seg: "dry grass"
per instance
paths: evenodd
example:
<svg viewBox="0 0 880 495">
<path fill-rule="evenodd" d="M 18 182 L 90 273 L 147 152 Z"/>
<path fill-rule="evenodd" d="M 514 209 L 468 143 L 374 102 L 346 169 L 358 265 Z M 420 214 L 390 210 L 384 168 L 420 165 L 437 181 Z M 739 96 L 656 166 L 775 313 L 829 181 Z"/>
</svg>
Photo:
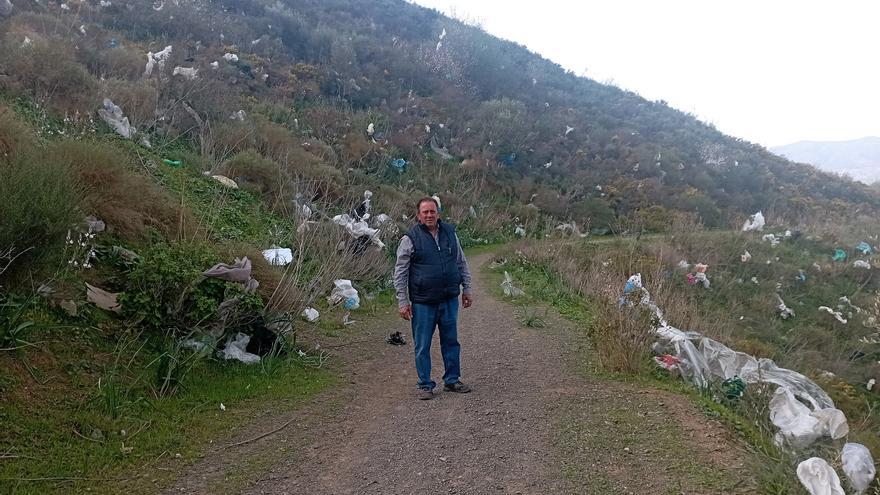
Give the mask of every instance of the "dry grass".
<svg viewBox="0 0 880 495">
<path fill-rule="evenodd" d="M 108 230 L 126 238 L 144 239 L 149 228 L 157 229 L 169 238 L 180 238 L 181 219 L 190 217 L 188 211 L 182 214 L 179 203 L 158 186 L 148 177 L 133 169 L 131 157 L 109 144 L 100 142 L 68 140 L 54 143 L 46 149 L 46 159 L 59 165 L 60 169 L 84 189 L 83 214 L 94 215 L 106 222 Z"/>
</svg>

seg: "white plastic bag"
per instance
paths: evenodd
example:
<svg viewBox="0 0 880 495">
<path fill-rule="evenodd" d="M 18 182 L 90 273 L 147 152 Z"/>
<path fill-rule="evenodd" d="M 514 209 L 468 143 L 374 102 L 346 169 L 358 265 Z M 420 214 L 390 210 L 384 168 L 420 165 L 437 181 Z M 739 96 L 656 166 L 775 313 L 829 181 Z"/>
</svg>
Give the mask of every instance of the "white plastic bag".
<svg viewBox="0 0 880 495">
<path fill-rule="evenodd" d="M 328 302 L 333 305 L 343 302 L 346 309 L 353 310 L 359 308 L 359 296 L 357 290 L 353 288 L 351 280 L 341 279 L 334 280 L 335 287 L 328 298 Z"/>
<path fill-rule="evenodd" d="M 307 321 L 312 322 L 316 321 L 319 317 L 319 313 L 317 309 L 310 307 L 306 307 L 301 314 Z"/>
<path fill-rule="evenodd" d="M 832 467 L 824 460 L 817 457 L 813 457 L 800 463 L 797 468 L 797 475 L 802 484 L 811 495 L 845 495 L 841 485 L 839 477 Z"/>
<path fill-rule="evenodd" d="M 234 338 L 230 338 L 227 342 L 226 346 L 223 351 L 223 357 L 227 360 L 234 359 L 247 364 L 254 364 L 260 362 L 261 360 L 260 356 L 246 352 L 246 348 L 250 338 L 248 335 L 241 333 L 237 333 Z"/>
<path fill-rule="evenodd" d="M 518 297 L 524 295 L 524 291 L 514 286 L 513 285 L 512 278 L 506 270 L 504 273 L 504 281 L 500 284 L 503 289 L 505 295 L 511 297 Z"/>
<path fill-rule="evenodd" d="M 283 266 L 289 264 L 293 259 L 291 248 L 279 248 L 275 247 L 263 251 L 262 253 L 264 257 L 271 265 L 278 266 Z"/>
<path fill-rule="evenodd" d="M 876 475 L 876 469 L 874 464 L 874 460 L 870 452 L 864 445 L 856 443 L 846 443 L 843 447 L 841 453 L 842 469 L 850 481 L 857 494 L 861 494 L 865 492 Z"/>
<path fill-rule="evenodd" d="M 765 220 L 763 215 L 760 211 L 750 217 L 748 221 L 745 222 L 742 229 L 744 231 L 762 231 L 765 224 Z"/>
</svg>

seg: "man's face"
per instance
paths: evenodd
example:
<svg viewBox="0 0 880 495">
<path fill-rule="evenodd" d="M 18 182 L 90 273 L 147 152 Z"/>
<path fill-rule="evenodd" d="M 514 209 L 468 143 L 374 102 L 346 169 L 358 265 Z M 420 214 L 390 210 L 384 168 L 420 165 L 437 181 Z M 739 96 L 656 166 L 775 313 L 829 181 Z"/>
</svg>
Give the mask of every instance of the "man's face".
<svg viewBox="0 0 880 495">
<path fill-rule="evenodd" d="M 423 201 L 419 206 L 418 217 L 418 221 L 430 229 L 436 227 L 439 216 L 436 204 L 432 201 Z"/>
</svg>

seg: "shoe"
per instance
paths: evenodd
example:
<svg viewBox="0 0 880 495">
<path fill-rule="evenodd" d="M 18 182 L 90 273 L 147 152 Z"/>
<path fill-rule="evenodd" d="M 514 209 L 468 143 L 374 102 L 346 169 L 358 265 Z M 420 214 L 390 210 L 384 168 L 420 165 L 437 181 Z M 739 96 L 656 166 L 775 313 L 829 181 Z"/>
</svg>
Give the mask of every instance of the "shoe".
<svg viewBox="0 0 880 495">
<path fill-rule="evenodd" d="M 429 400 L 433 399 L 434 395 L 432 389 L 420 389 L 418 393 L 418 399 L 423 400 Z"/>
<path fill-rule="evenodd" d="M 467 385 L 459 381 L 452 384 L 444 384 L 444 390 L 446 391 L 460 393 L 467 393 L 471 392 L 471 388 Z"/>
</svg>

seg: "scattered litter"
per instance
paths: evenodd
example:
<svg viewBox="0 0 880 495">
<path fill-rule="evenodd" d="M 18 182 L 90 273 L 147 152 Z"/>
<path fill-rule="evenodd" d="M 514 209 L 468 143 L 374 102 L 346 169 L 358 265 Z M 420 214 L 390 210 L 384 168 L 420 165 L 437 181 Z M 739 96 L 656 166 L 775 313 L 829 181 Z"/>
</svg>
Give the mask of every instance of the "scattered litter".
<svg viewBox="0 0 880 495">
<path fill-rule="evenodd" d="M 570 126 L 566 126 L 566 129 L 564 135 L 567 136 L 567 135 L 575 130 L 575 128 Z"/>
<path fill-rule="evenodd" d="M 156 53 L 148 52 L 147 57 L 147 63 L 145 69 L 144 76 L 150 77 L 155 67 L 160 71 L 164 70 L 165 63 L 172 53 L 172 45 L 168 45 L 161 51 Z"/>
<path fill-rule="evenodd" d="M 872 248 L 867 242 L 863 241 L 861 241 L 856 247 L 856 249 L 860 251 L 863 255 L 869 255 L 873 254 L 873 252 Z"/>
<path fill-rule="evenodd" d="M 236 112 L 231 113 L 229 118 L 232 120 L 235 120 L 243 122 L 247 119 L 247 115 L 245 111 L 240 109 Z"/>
<path fill-rule="evenodd" d="M 776 296 L 779 303 L 777 307 L 779 311 L 779 316 L 784 320 L 788 320 L 786 319 L 796 316 L 793 310 L 787 306 L 779 294 L 776 295 Z"/>
<path fill-rule="evenodd" d="M 497 258 L 490 263 L 490 268 L 493 269 L 501 267 L 507 264 L 507 259 L 505 258 Z"/>
<path fill-rule="evenodd" d="M 799 268 L 798 272 L 799 272 L 796 278 L 800 283 L 806 282 L 807 278 L 807 276 L 804 270 Z"/>
<path fill-rule="evenodd" d="M 846 261 L 847 257 L 847 253 L 842 249 L 840 248 L 836 248 L 832 258 L 833 261 Z"/>
<path fill-rule="evenodd" d="M 869 269 L 873 268 L 869 262 L 862 260 L 857 260 L 853 263 L 853 267 L 858 268 Z"/>
<path fill-rule="evenodd" d="M 336 305 L 343 301 L 345 309 L 351 310 L 358 309 L 360 300 L 357 290 L 353 288 L 351 280 L 342 279 L 338 279 L 333 282 L 335 286 L 328 298 L 328 302 L 332 305 Z"/>
<path fill-rule="evenodd" d="M 211 179 L 212 178 L 225 186 L 235 189 L 239 189 L 237 183 L 233 180 L 225 176 L 221 175 L 211 175 Z"/>
<path fill-rule="evenodd" d="M 514 232 L 516 236 L 517 235 L 521 237 L 526 237 L 526 232 L 522 225 L 517 225 Z"/>
<path fill-rule="evenodd" d="M 262 360 L 259 355 L 248 353 L 246 350 L 248 344 L 250 340 L 250 336 L 240 332 L 233 337 L 230 337 L 222 353 L 223 358 L 227 360 L 234 359 L 247 364 L 253 364 L 258 363 Z"/>
<path fill-rule="evenodd" d="M 231 53 L 225 53 L 222 58 L 228 62 L 238 62 L 239 58 L 237 54 Z"/>
<path fill-rule="evenodd" d="M 876 379 L 872 378 L 866 383 L 866 390 L 871 392 L 876 383 Z"/>
<path fill-rule="evenodd" d="M 760 211 L 750 216 L 749 220 L 745 222 L 743 226 L 742 231 L 762 231 L 765 224 L 765 220 L 763 215 L 761 211 Z"/>
<path fill-rule="evenodd" d="M 865 492 L 873 480 L 876 474 L 876 469 L 874 464 L 874 460 L 870 452 L 864 445 L 856 443 L 846 443 L 841 450 L 841 462 L 843 471 L 849 480 L 851 485 L 856 491 L 857 495 Z"/>
<path fill-rule="evenodd" d="M 847 296 L 840 296 L 837 308 L 842 311 L 849 311 L 851 318 L 852 312 L 858 313 L 862 313 L 862 308 L 854 305 Z"/>
<path fill-rule="evenodd" d="M 219 63 L 218 61 L 214 61 L 210 63 L 210 67 L 214 70 L 215 70 L 219 68 Z"/>
<path fill-rule="evenodd" d="M 163 163 L 174 168 L 180 168 L 182 165 L 182 161 L 180 160 L 163 159 Z"/>
<path fill-rule="evenodd" d="M 435 137 L 432 136 L 430 142 L 430 146 L 432 150 L 437 154 L 444 160 L 452 160 L 454 157 L 451 155 L 446 147 L 441 147 L 436 141 Z"/>
<path fill-rule="evenodd" d="M 723 381 L 721 385 L 722 390 L 728 400 L 738 400 L 743 396 L 746 388 L 746 384 L 739 376 L 734 376 Z"/>
<path fill-rule="evenodd" d="M 847 325 L 847 320 L 840 311 L 835 311 L 831 308 L 826 306 L 819 306 L 818 310 L 827 312 L 836 318 L 840 322 Z"/>
<path fill-rule="evenodd" d="M 654 357 L 655 362 L 660 366 L 668 370 L 678 370 L 681 364 L 681 360 L 677 357 L 670 354 L 662 354 L 664 355 Z"/>
<path fill-rule="evenodd" d="M 518 297 L 524 295 L 524 291 L 514 286 L 513 285 L 513 281 L 511 277 L 506 270 L 504 273 L 504 281 L 500 284 L 503 289 L 505 295 L 511 297 Z"/>
<path fill-rule="evenodd" d="M 346 312 L 343 316 L 342 322 L 344 326 L 350 325 L 356 323 L 356 320 L 354 320 L 350 319 L 350 312 Z"/>
<path fill-rule="evenodd" d="M 225 405 L 221 402 L 219 405 L 219 407 L 221 411 L 225 411 L 226 409 Z"/>
<path fill-rule="evenodd" d="M 272 266 L 284 266 L 290 263 L 293 259 L 291 248 L 282 248 L 274 247 L 262 251 L 263 256 Z"/>
<path fill-rule="evenodd" d="M 397 331 L 390 334 L 386 339 L 386 343 L 393 345 L 406 345 L 406 341 L 403 337 L 400 331 Z"/>
<path fill-rule="evenodd" d="M 759 284 L 757 277 L 753 277 L 749 280 L 755 284 Z"/>
<path fill-rule="evenodd" d="M 99 308 L 105 310 L 120 313 L 122 308 L 117 299 L 119 294 L 117 293 L 111 293 L 99 288 L 86 283 L 87 291 L 87 300 L 95 305 Z"/>
<path fill-rule="evenodd" d="M 677 266 L 678 268 L 682 269 L 689 270 L 691 265 L 685 260 L 680 260 Z"/>
<path fill-rule="evenodd" d="M 773 234 L 765 234 L 762 238 L 763 241 L 767 241 L 771 243 L 771 247 L 776 247 L 781 241 L 780 239 Z"/>
<path fill-rule="evenodd" d="M 191 68 L 178 66 L 174 68 L 172 75 L 175 76 L 179 75 L 183 76 L 186 80 L 193 80 L 197 78 L 198 70 L 197 68 Z"/>
<path fill-rule="evenodd" d="M 131 139 L 137 131 L 130 125 L 128 118 L 123 115 L 123 111 L 108 98 L 104 98 L 103 103 L 103 107 L 97 111 L 99 115 L 113 130 L 126 139 Z"/>
<path fill-rule="evenodd" d="M 366 221 L 356 221 L 347 214 L 340 214 L 332 218 L 333 222 L 341 226 L 345 227 L 346 231 L 354 238 L 365 244 L 371 242 L 381 249 L 385 247 L 385 245 L 378 236 L 380 230 L 370 228 Z"/>
<path fill-rule="evenodd" d="M 769 403 L 770 419 L 780 430 L 774 437 L 774 442 L 778 445 L 783 445 L 786 441 L 796 448 L 805 448 L 824 435 L 828 435 L 835 439 L 843 438 L 848 432 L 848 426 L 842 412 L 834 408 L 822 408 L 811 411 L 809 407 L 797 400 L 792 392 L 788 387 L 780 386 L 775 392 Z"/>
<path fill-rule="evenodd" d="M 800 463 L 796 470 L 798 478 L 802 484 L 811 495 L 845 495 L 840 483 L 840 479 L 832 467 L 823 459 L 817 457 L 813 457 Z"/>
<path fill-rule="evenodd" d="M 820 266 L 817 261 L 812 264 L 812 267 L 816 269 L 816 270 L 821 272 L 822 270 L 821 264 Z"/>
<path fill-rule="evenodd" d="M 251 293 L 256 290 L 259 284 L 251 275 L 252 267 L 251 261 L 246 257 L 236 258 L 232 265 L 221 263 L 215 265 L 201 274 L 206 277 L 217 278 L 231 282 L 239 283 L 245 286 L 246 292 Z"/>
<path fill-rule="evenodd" d="M 396 159 L 395 159 L 390 162 L 390 166 L 397 170 L 399 172 L 404 172 L 408 163 L 402 158 L 398 158 Z"/>
<path fill-rule="evenodd" d="M 741 261 L 742 263 L 746 263 L 750 261 L 752 257 L 750 253 L 746 250 L 741 256 Z"/>
<path fill-rule="evenodd" d="M 306 307 L 301 314 L 307 321 L 312 322 L 316 321 L 320 315 L 317 309 L 310 307 Z"/>
</svg>

